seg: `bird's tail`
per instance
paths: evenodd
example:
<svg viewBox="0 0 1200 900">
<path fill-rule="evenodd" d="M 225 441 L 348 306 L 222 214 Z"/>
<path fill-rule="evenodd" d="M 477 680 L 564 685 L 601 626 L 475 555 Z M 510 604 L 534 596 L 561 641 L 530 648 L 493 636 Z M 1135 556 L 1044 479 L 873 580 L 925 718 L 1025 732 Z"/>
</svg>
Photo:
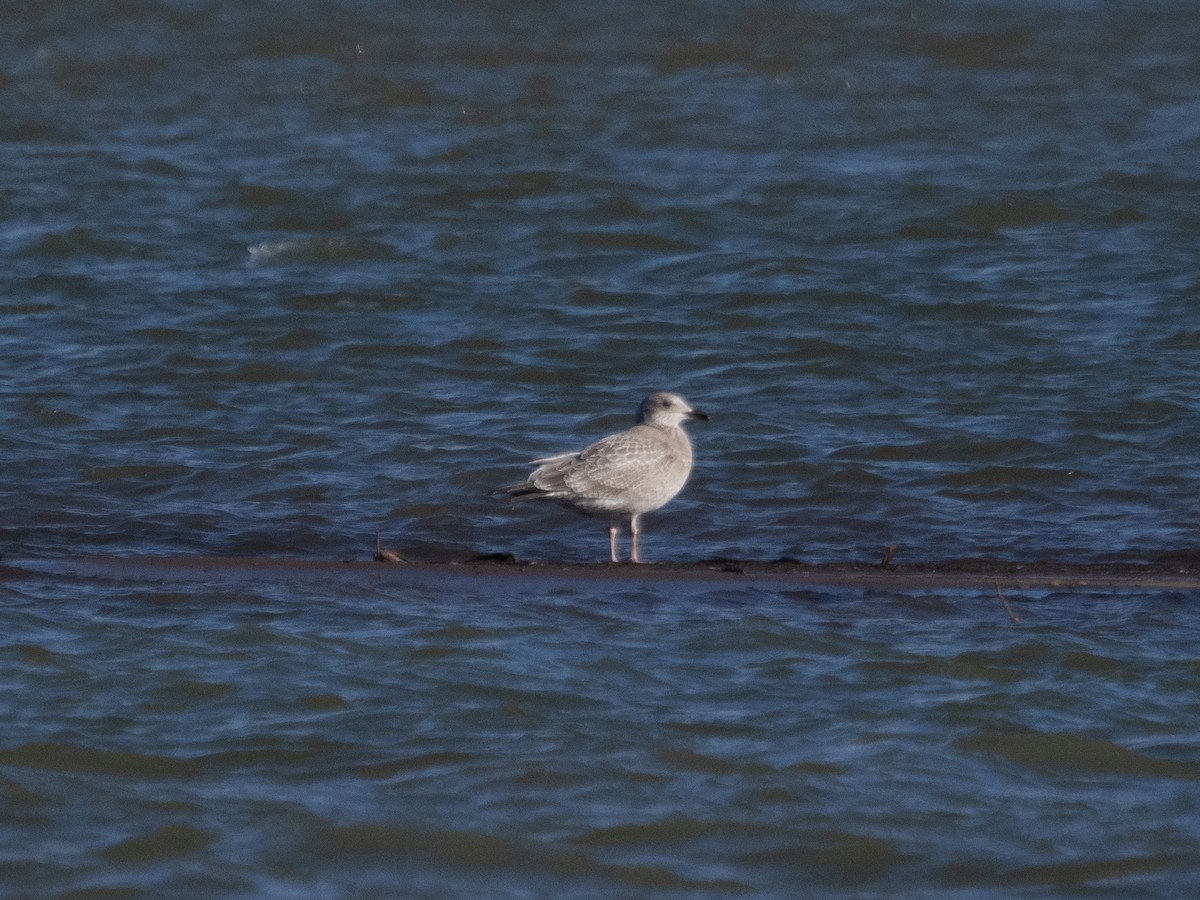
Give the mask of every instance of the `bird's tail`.
<svg viewBox="0 0 1200 900">
<path fill-rule="evenodd" d="M 497 496 L 506 495 L 511 498 L 516 499 L 530 499 L 545 496 L 547 492 L 530 482 L 522 482 L 497 489 L 490 492 L 490 496 Z"/>
</svg>

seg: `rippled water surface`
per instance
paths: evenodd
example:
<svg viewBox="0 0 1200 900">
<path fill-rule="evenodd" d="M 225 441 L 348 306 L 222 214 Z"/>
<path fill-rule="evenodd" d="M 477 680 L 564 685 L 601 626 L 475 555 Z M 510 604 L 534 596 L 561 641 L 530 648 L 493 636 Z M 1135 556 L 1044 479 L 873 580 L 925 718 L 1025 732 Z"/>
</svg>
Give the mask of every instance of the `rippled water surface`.
<svg viewBox="0 0 1200 900">
<path fill-rule="evenodd" d="M 376 537 L 414 558 L 506 551 L 528 559 L 603 560 L 604 526 L 555 509 L 511 508 L 488 492 L 523 476 L 527 459 L 573 448 L 627 424 L 647 387 L 673 387 L 713 416 L 692 429 L 698 464 L 683 495 L 644 522 L 646 558 L 873 559 L 893 544 L 899 561 L 976 557 L 1152 560 L 1200 546 L 1198 237 L 1200 216 L 1200 20 L 1192 2 L 707 3 L 453 3 L 50 0 L 0 6 L 0 546 L 6 561 L 86 555 L 218 555 L 369 559 Z M 2 880 L 13 894 L 356 896 L 776 895 L 1188 895 L 1200 869 L 1194 596 L 1029 593 L 1014 628 L 992 597 L 650 586 L 374 583 L 271 575 L 165 581 L 18 577 L 0 581 Z"/>
<path fill-rule="evenodd" d="M 293 896 L 770 896 L 1021 895 L 1186 896 L 1200 887 L 1200 753 L 1195 742 L 1198 631 L 1195 598 L 1045 594 L 1012 598 L 1022 624 L 1014 629 L 994 598 L 690 587 L 676 590 L 597 584 L 546 589 L 464 577 L 438 589 L 398 588 L 368 574 L 334 588 L 283 578 L 264 588 L 210 576 L 158 586 L 24 582 L 7 592 L 2 674 L 6 735 L 0 753 L 5 883 L 44 896 L 69 888 L 115 891 L 104 896 L 220 895 Z"/>
</svg>

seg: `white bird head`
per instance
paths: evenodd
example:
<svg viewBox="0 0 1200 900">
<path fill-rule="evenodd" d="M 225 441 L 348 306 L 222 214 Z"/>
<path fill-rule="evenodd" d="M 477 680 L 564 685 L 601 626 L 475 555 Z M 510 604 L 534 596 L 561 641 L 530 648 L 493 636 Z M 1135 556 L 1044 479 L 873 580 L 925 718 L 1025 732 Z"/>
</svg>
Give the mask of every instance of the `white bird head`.
<svg viewBox="0 0 1200 900">
<path fill-rule="evenodd" d="M 709 420 L 709 416 L 702 411 L 691 407 L 683 398 L 676 394 L 664 391 L 654 391 L 645 398 L 639 407 L 636 418 L 637 424 L 646 424 L 664 427 L 676 427 L 687 419 Z"/>
</svg>

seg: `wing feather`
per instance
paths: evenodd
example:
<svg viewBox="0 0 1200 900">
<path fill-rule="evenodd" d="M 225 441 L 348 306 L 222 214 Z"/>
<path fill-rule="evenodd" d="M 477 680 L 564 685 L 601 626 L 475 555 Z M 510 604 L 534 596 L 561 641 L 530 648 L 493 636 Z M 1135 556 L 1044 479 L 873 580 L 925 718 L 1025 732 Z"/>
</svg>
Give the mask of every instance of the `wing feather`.
<svg viewBox="0 0 1200 900">
<path fill-rule="evenodd" d="M 638 425 L 631 429 L 602 439 L 577 452 L 552 455 L 533 461 L 538 467 L 530 475 L 527 482 L 505 488 L 510 496 L 558 500 L 583 512 L 602 514 L 615 511 L 656 508 L 676 493 L 686 479 L 691 463 L 690 445 L 684 436 L 682 442 L 657 427 Z"/>
</svg>

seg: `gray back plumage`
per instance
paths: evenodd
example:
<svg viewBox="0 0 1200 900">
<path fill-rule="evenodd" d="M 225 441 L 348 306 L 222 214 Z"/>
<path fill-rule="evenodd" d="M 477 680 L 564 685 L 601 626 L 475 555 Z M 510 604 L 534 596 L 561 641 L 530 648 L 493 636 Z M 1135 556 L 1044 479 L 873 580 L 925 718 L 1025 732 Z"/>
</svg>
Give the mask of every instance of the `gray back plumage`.
<svg viewBox="0 0 1200 900">
<path fill-rule="evenodd" d="M 608 436 L 575 453 L 565 453 L 534 460 L 536 468 L 525 482 L 504 488 L 510 497 L 554 500 L 584 514 L 610 517 L 639 515 L 661 507 L 678 493 L 687 481 L 692 465 L 692 444 L 679 424 L 687 418 L 708 418 L 694 410 L 678 395 L 660 391 L 650 394 L 639 406 L 636 425 L 631 429 Z"/>
</svg>

